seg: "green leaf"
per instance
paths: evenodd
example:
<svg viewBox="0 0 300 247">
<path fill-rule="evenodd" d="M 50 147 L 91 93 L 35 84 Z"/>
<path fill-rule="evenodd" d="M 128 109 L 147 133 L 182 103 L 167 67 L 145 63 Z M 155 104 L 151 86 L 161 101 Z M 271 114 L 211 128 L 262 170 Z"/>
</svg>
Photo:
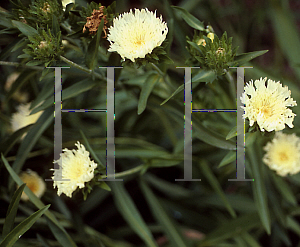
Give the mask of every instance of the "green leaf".
<svg viewBox="0 0 300 247">
<path fill-rule="evenodd" d="M 99 44 L 101 37 L 102 32 L 104 24 L 104 19 L 102 18 L 96 34 L 93 38 L 88 47 L 88 49 L 85 58 L 86 64 L 89 69 L 94 70 L 94 69 L 97 64 L 98 60 L 97 61 L 98 56 L 98 52 Z"/>
<path fill-rule="evenodd" d="M 237 126 L 234 126 L 227 135 L 226 138 L 226 140 L 228 140 L 232 138 L 237 136 Z"/>
<path fill-rule="evenodd" d="M 224 157 L 221 161 L 218 167 L 220 168 L 221 167 L 231 163 L 232 162 L 236 160 L 236 151 L 229 151 Z"/>
<path fill-rule="evenodd" d="M 2 152 L 5 157 L 6 155 L 11 149 L 20 139 L 23 135 L 25 133 L 29 130 L 32 125 L 29 125 L 25 127 L 18 130 L 11 135 L 10 134 L 9 138 L 2 143 L 1 142 L 0 152 Z"/>
<path fill-rule="evenodd" d="M 42 208 L 33 214 L 23 221 L 10 232 L 4 239 L 0 244 L 0 247 L 9 247 L 13 246 L 16 241 L 28 230 L 29 230 L 34 223 L 41 217 L 50 206 L 50 204 Z"/>
<path fill-rule="evenodd" d="M 223 202 L 228 211 L 232 217 L 236 218 L 236 214 L 234 210 L 227 199 L 225 193 L 224 193 L 220 184 L 218 180 L 215 176 L 211 170 L 208 166 L 205 160 L 202 160 L 200 164 L 199 162 L 199 167 L 202 169 L 203 173 L 206 177 L 209 183 L 215 191 L 219 196 Z"/>
<path fill-rule="evenodd" d="M 138 113 L 139 115 L 145 110 L 147 103 L 148 98 L 155 85 L 159 80 L 159 75 L 155 74 L 151 74 L 146 80 L 143 84 L 139 99 L 138 106 Z"/>
<path fill-rule="evenodd" d="M 263 181 L 263 178 L 261 166 L 262 164 L 257 159 L 257 154 L 253 149 L 253 145 L 252 147 L 248 147 L 246 151 L 247 156 L 249 156 L 252 171 L 253 179 L 254 177 L 253 188 L 254 199 L 260 218 L 261 222 L 267 233 L 269 236 L 271 233 L 271 222 L 269 210 L 268 206 L 266 190 L 265 185 Z"/>
<path fill-rule="evenodd" d="M 52 17 L 52 32 L 54 36 L 58 37 L 59 35 L 60 30 L 60 26 L 58 21 L 56 15 L 53 14 Z"/>
<path fill-rule="evenodd" d="M 89 90 L 97 85 L 97 83 L 88 78 L 89 79 L 85 79 L 63 90 L 62 91 L 62 101 L 67 99 L 72 98 L 84 92 Z M 54 96 L 50 97 L 41 105 L 32 110 L 31 114 L 33 114 L 40 111 L 45 109 L 51 106 L 53 106 L 53 97 Z"/>
<path fill-rule="evenodd" d="M 210 145 L 224 149 L 231 150 L 236 150 L 236 143 L 232 141 L 227 141 L 224 136 L 210 129 L 208 129 L 205 127 L 203 125 L 198 119 L 194 118 L 193 119 L 193 135 L 206 143 L 210 144 Z"/>
<path fill-rule="evenodd" d="M 19 29 L 19 31 L 23 33 L 24 35 L 29 36 L 34 36 L 38 35 L 38 31 L 32 27 L 22 22 L 13 20 L 12 21 L 13 26 L 14 26 Z"/>
<path fill-rule="evenodd" d="M 72 239 L 65 230 L 60 224 L 52 213 L 49 210 L 45 212 L 46 217 L 51 220 L 54 224 L 58 226 L 60 229 L 66 236 L 69 240 L 70 244 L 70 246 L 74 247 L 78 247 L 77 246 L 73 241 Z M 26 186 L 24 190 L 24 191 L 29 198 L 32 203 L 38 208 L 40 209 L 44 207 L 46 207 L 45 206 L 41 200 Z M 12 168 L 7 161 L 3 155 L 2 153 L 1 156 L 1 157 L 4 164 L 9 173 L 15 182 L 20 186 L 24 183 Z"/>
<path fill-rule="evenodd" d="M 38 234 L 36 235 L 38 240 L 43 246 L 44 247 L 51 247 L 46 239 L 41 236 L 41 235 Z"/>
<path fill-rule="evenodd" d="M 74 243 L 69 241 L 69 236 L 64 233 L 59 227 L 50 220 L 47 219 L 47 223 L 52 233 L 56 239 L 61 245 L 61 246 L 66 247 L 72 247 L 75 245 L 73 245 Z"/>
<path fill-rule="evenodd" d="M 277 189 L 283 198 L 288 202 L 294 206 L 297 206 L 297 200 L 293 192 L 287 183 L 280 177 L 274 173 L 272 173 L 272 178 L 274 182 L 274 184 Z"/>
<path fill-rule="evenodd" d="M 271 9 L 270 16 L 276 16 L 276 18 L 270 18 L 273 24 L 273 27 L 276 34 L 277 41 L 284 54 L 287 58 L 291 66 L 293 66 L 300 63 L 300 50 L 299 45 L 300 41 L 300 37 L 297 25 L 292 11 L 288 10 L 288 8 L 283 8 L 280 6 L 275 6 L 276 1 L 275 0 Z M 300 77 L 300 67 L 294 67 L 294 69 L 299 79 Z"/>
<path fill-rule="evenodd" d="M 197 18 L 192 15 L 186 10 L 180 7 L 174 6 L 171 7 L 174 8 L 176 12 L 180 14 L 181 16 L 186 22 L 189 26 L 193 28 L 201 31 L 205 31 L 204 25 L 203 22 L 199 21 Z"/>
<path fill-rule="evenodd" d="M 167 102 L 173 97 L 179 93 L 180 92 L 184 90 L 184 84 L 180 86 L 170 95 L 172 96 L 170 96 L 160 104 L 161 106 L 165 104 Z"/>
<path fill-rule="evenodd" d="M 251 52 L 240 54 L 236 56 L 235 57 L 233 62 L 227 64 L 230 66 L 234 66 L 234 67 L 243 65 L 245 63 L 252 60 L 253 59 L 266 53 L 269 50 L 263 50 L 261 51 L 257 51 Z"/>
<path fill-rule="evenodd" d="M 14 223 L 16 214 L 18 209 L 20 199 L 26 184 L 23 184 L 16 190 L 9 205 L 6 216 L 4 226 L 3 224 L 3 228 L 2 237 L 5 238 L 13 228 Z"/>
<path fill-rule="evenodd" d="M 107 184 L 106 182 L 102 181 L 99 185 L 99 187 L 107 191 L 111 191 L 111 189 Z"/>
<path fill-rule="evenodd" d="M 133 201 L 126 190 L 125 189 L 123 185 L 123 183 L 117 182 L 113 182 L 109 184 L 112 188 L 115 203 L 119 211 L 123 217 L 138 236 L 140 236 L 149 247 L 153 247 L 157 246 L 151 232 L 141 216 Z"/>
<path fill-rule="evenodd" d="M 88 140 L 85 135 L 83 131 L 81 130 L 80 129 L 80 133 L 84 141 L 84 143 L 87 149 L 91 154 L 91 156 L 95 159 L 96 163 L 100 165 L 103 168 L 107 167 L 103 165 L 101 161 L 98 157 L 94 151 L 91 147 Z"/>
<path fill-rule="evenodd" d="M 200 242 L 198 246 L 200 247 L 203 246 L 217 246 L 218 243 L 222 243 L 223 241 L 239 235 L 252 229 L 255 227 L 260 226 L 259 217 L 257 213 L 256 212 L 254 213 L 244 214 L 238 218 L 228 221 L 227 221 L 223 224 L 208 234 L 206 236 L 203 242 Z"/>
<path fill-rule="evenodd" d="M 144 181 L 140 181 L 140 186 L 147 201 L 153 215 L 160 224 L 162 226 L 163 230 L 168 237 L 172 247 L 186 247 L 188 246 L 185 240 L 182 236 L 181 232 L 177 229 L 176 224 L 172 220 L 167 214 L 160 203 L 146 183 Z"/>
<path fill-rule="evenodd" d="M 217 75 L 214 71 L 210 70 L 207 70 L 201 69 L 196 75 L 192 77 L 192 83 L 205 82 L 210 82 L 210 83 L 214 81 L 217 77 Z"/>
</svg>

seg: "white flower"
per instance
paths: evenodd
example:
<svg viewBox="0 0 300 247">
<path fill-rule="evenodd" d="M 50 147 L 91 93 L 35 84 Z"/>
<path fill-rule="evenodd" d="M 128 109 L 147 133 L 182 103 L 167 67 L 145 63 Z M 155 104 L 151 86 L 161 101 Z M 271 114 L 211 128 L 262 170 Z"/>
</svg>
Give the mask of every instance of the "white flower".
<svg viewBox="0 0 300 247">
<path fill-rule="evenodd" d="M 14 132 L 28 125 L 33 124 L 35 123 L 43 112 L 44 111 L 41 111 L 31 115 L 29 115 L 31 111 L 30 108 L 31 103 L 26 103 L 28 104 L 22 104 L 17 107 L 17 112 L 12 115 L 11 123 L 12 127 L 12 129 Z M 22 137 L 23 139 L 26 134 L 25 134 Z"/>
<path fill-rule="evenodd" d="M 64 10 L 65 10 L 67 5 L 71 3 L 75 3 L 75 0 L 62 0 L 63 11 Z"/>
<path fill-rule="evenodd" d="M 108 39 L 110 43 L 110 47 L 108 51 L 113 52 L 115 51 L 119 53 L 123 59 L 127 58 L 134 62 L 136 58 L 145 58 L 145 55 L 152 52 L 154 48 L 160 46 L 165 39 L 168 32 L 168 28 L 166 23 L 162 21 L 162 17 L 158 18 L 156 16 L 156 10 L 154 13 L 146 8 L 147 9 L 135 9 L 134 14 L 132 10 L 125 13 L 114 19 L 113 24 L 109 29 Z"/>
<path fill-rule="evenodd" d="M 46 189 L 46 185 L 43 179 L 35 172 L 29 169 L 26 171 L 21 173 L 19 176 L 24 183 L 26 183 L 26 186 L 39 198 L 43 195 Z M 21 196 L 21 198 L 24 202 L 25 201 L 29 200 L 29 197 L 23 192 Z"/>
<path fill-rule="evenodd" d="M 278 131 L 284 129 L 286 123 L 290 128 L 294 127 L 292 123 L 296 114 L 293 113 L 291 109 L 287 108 L 289 106 L 297 106 L 296 102 L 290 97 L 291 93 L 287 86 L 283 87 L 281 83 L 269 79 L 267 88 L 265 84 L 267 78 L 261 79 L 259 80 L 255 80 L 254 84 L 255 84 L 256 89 L 254 88 L 252 79 L 244 88 L 245 91 L 242 96 L 241 100 L 245 105 L 245 107 L 241 107 L 245 110 L 243 118 L 248 118 L 251 126 L 256 122 L 259 126 L 261 131 Z"/>
<path fill-rule="evenodd" d="M 282 176 L 286 176 L 288 174 L 297 174 L 300 170 L 300 138 L 295 135 L 294 133 L 290 135 L 279 132 L 276 132 L 274 137 L 272 141 L 268 143 L 264 148 L 266 152 L 263 158 L 264 163 L 266 163 L 271 169 L 276 171 L 278 175 Z"/>
<path fill-rule="evenodd" d="M 89 158 L 89 152 L 85 149 L 84 145 L 83 145 L 78 142 L 75 144 L 79 150 L 70 150 L 66 148 L 63 151 L 59 160 L 54 162 L 59 164 L 60 169 L 50 169 L 54 171 L 54 175 L 52 178 L 54 182 L 53 186 L 58 188 L 57 194 L 60 196 L 63 193 L 67 195 L 68 197 L 72 197 L 72 193 L 78 188 L 84 188 L 85 182 L 89 182 L 94 176 L 94 170 L 97 166 L 97 164 Z M 70 181 L 61 181 L 67 179 Z"/>
<path fill-rule="evenodd" d="M 18 78 L 20 74 L 19 72 L 12 72 L 7 78 L 4 88 L 7 92 L 10 90 L 13 84 Z M 27 102 L 29 97 L 28 93 L 26 92 L 21 92 L 20 90 L 16 90 L 12 96 L 12 98 L 22 103 Z"/>
</svg>

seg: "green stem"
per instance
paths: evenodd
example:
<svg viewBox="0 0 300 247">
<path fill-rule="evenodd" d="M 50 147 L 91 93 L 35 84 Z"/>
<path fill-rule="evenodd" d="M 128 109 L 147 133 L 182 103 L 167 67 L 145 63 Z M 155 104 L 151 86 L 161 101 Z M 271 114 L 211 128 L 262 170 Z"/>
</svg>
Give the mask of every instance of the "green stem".
<svg viewBox="0 0 300 247">
<path fill-rule="evenodd" d="M 106 79 L 100 75 L 101 74 L 96 73 L 89 69 L 85 68 L 62 56 L 60 56 L 60 59 L 73 67 L 74 67 L 80 70 L 92 75 L 93 74 L 96 78 L 101 79 Z"/>
<path fill-rule="evenodd" d="M 234 99 L 236 99 L 236 87 L 234 79 L 232 75 L 229 71 L 226 71 L 225 76 L 227 80 L 230 84 L 230 87 L 231 91 L 230 89 L 231 97 Z"/>
<path fill-rule="evenodd" d="M 170 81 L 168 76 L 161 71 L 159 67 L 152 63 L 150 63 L 151 65 L 159 74 L 164 80 L 165 82 L 173 91 L 176 90 L 176 89 Z"/>
<path fill-rule="evenodd" d="M 159 69 L 160 68 L 155 65 L 156 64 L 150 63 L 155 70 L 164 78 L 165 76 L 165 74 Z"/>
<path fill-rule="evenodd" d="M 103 179 L 107 177 L 109 178 L 116 177 L 114 178 L 120 177 L 127 176 L 135 173 L 138 172 L 143 169 L 145 165 L 143 164 L 138 166 L 123 172 L 116 173 L 115 175 L 111 176 L 102 175 L 100 178 Z"/>
<path fill-rule="evenodd" d="M 25 67 L 31 69 L 43 70 L 44 68 L 45 67 L 35 66 L 29 66 L 16 62 L 10 62 L 4 61 L 0 61 L 0 65 L 14 66 L 19 67 Z"/>
</svg>

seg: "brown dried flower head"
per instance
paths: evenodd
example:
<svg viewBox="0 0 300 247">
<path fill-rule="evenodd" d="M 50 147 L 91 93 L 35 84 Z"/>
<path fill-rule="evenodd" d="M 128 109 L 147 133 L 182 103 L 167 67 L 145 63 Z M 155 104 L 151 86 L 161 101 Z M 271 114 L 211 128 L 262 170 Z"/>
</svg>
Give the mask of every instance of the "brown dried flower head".
<svg viewBox="0 0 300 247">
<path fill-rule="evenodd" d="M 107 31 L 108 27 L 106 25 L 108 22 L 106 18 L 106 15 L 104 15 L 103 10 L 104 10 L 104 6 L 100 6 L 99 10 L 94 9 L 91 16 L 89 17 L 87 17 L 87 21 L 84 27 L 83 28 L 83 34 L 86 30 L 88 27 L 90 34 L 95 34 L 97 31 L 99 26 L 102 19 L 104 19 L 104 25 L 103 29 L 104 35 L 103 39 L 107 37 Z"/>
</svg>

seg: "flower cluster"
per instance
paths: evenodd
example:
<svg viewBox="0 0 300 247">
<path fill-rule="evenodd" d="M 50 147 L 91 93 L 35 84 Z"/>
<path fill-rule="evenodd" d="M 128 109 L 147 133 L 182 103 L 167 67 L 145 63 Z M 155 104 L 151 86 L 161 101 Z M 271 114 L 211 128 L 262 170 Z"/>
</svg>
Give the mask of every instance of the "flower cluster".
<svg viewBox="0 0 300 247">
<path fill-rule="evenodd" d="M 168 32 L 168 28 L 166 23 L 162 21 L 162 17 L 158 18 L 156 16 L 156 12 L 153 13 L 147 9 L 135 9 L 134 12 L 131 9 L 130 12 L 124 13 L 118 17 L 114 19 L 113 26 L 109 28 L 108 40 L 110 43 L 110 47 L 108 51 L 113 52 L 119 53 L 123 60 L 129 59 L 133 62 L 138 58 L 145 58 L 147 54 L 151 54 L 154 49 L 162 44 L 165 39 Z"/>
<path fill-rule="evenodd" d="M 193 39 L 190 42 L 189 38 L 187 41 L 189 45 L 187 48 L 191 56 L 189 62 L 195 65 L 199 66 L 204 69 L 216 71 L 214 72 L 218 75 L 221 75 L 225 73 L 225 71 L 234 61 L 236 54 L 237 47 L 233 49 L 232 46 L 232 38 L 227 38 L 227 33 L 225 32 L 219 40 L 218 36 L 214 33 L 210 32 L 206 35 L 200 32 L 200 33 L 195 32 Z"/>
<path fill-rule="evenodd" d="M 79 150 L 70 150 L 66 148 L 63 151 L 59 160 L 53 162 L 59 164 L 60 169 L 50 169 L 54 171 L 53 179 L 54 181 L 53 186 L 58 188 L 57 194 L 60 196 L 63 193 L 67 195 L 68 197 L 72 197 L 72 193 L 78 188 L 84 188 L 86 182 L 88 182 L 94 178 L 94 171 L 97 167 L 97 164 L 89 158 L 89 152 L 85 149 L 84 145 L 83 145 L 78 142 L 75 144 Z"/>
<path fill-rule="evenodd" d="M 251 127 L 256 121 L 261 131 L 265 131 L 265 130 L 269 132 L 274 130 L 276 131 L 283 130 L 286 123 L 290 128 L 294 127 L 292 123 L 294 119 L 295 114 L 288 107 L 297 106 L 296 102 L 290 97 L 291 93 L 287 86 L 283 87 L 281 83 L 269 79 L 267 87 L 265 84 L 267 78 L 261 79 L 259 80 L 255 80 L 254 85 L 252 80 L 245 86 L 241 101 L 241 102 L 246 105 L 241 107 L 244 109 L 244 118 L 248 118 L 250 122 Z"/>
<path fill-rule="evenodd" d="M 266 152 L 263 158 L 264 163 L 270 167 L 270 169 L 275 170 L 277 174 L 281 176 L 285 176 L 289 174 L 297 174 L 300 170 L 300 138 L 295 135 L 295 133 L 291 134 L 292 135 L 282 133 L 280 132 L 276 132 L 274 137 L 272 141 L 267 144 L 264 148 Z"/>
</svg>

